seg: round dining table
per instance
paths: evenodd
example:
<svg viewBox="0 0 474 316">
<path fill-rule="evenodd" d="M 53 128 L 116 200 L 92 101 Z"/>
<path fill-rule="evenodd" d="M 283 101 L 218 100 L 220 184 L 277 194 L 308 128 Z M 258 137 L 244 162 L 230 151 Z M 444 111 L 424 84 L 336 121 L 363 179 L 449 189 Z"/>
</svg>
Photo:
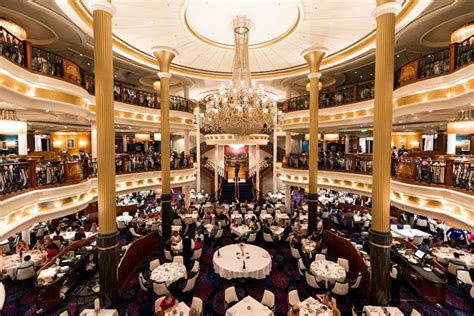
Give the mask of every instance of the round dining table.
<svg viewBox="0 0 474 316">
<path fill-rule="evenodd" d="M 167 286 L 183 278 L 186 278 L 187 274 L 186 267 L 180 263 L 173 262 L 169 263 L 164 263 L 155 268 L 152 272 L 150 278 L 153 282 L 161 283 L 165 282 Z"/>
<path fill-rule="evenodd" d="M 213 263 L 215 272 L 225 279 L 244 278 L 249 278 L 262 279 L 271 273 L 272 263 L 270 254 L 265 249 L 251 244 L 238 243 L 225 246 L 219 249 L 213 254 Z"/>
<path fill-rule="evenodd" d="M 311 263 L 310 268 L 311 272 L 315 275 L 318 282 L 325 281 L 327 288 L 329 283 L 333 284 L 337 281 L 341 282 L 345 280 L 346 276 L 346 271 L 344 267 L 334 262 L 327 260 L 317 260 Z"/>
</svg>

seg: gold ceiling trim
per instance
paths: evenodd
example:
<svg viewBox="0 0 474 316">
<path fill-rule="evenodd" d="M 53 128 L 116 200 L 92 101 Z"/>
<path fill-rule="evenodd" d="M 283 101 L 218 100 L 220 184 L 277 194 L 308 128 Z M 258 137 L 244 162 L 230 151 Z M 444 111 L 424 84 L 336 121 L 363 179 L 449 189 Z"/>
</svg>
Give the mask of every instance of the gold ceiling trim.
<svg viewBox="0 0 474 316">
<path fill-rule="evenodd" d="M 474 91 L 474 78 L 461 83 L 455 84 L 449 87 L 441 88 L 414 94 L 398 98 L 393 101 L 393 109 L 412 105 L 430 101 L 449 99 L 469 92 Z M 363 118 L 366 117 L 373 116 L 374 111 L 373 105 L 369 108 L 364 109 L 331 114 L 333 115 L 319 115 L 319 122 L 328 122 L 349 119 Z M 304 115 L 296 117 L 286 118 L 282 119 L 282 126 L 289 126 L 297 124 L 309 124 L 309 110 L 303 110 Z"/>
<path fill-rule="evenodd" d="M 267 47 L 275 44 L 285 39 L 293 33 L 296 29 L 300 23 L 301 17 L 301 11 L 299 5 L 297 5 L 298 12 L 297 13 L 297 17 L 295 21 L 291 27 L 286 31 L 282 34 L 270 40 L 259 43 L 248 45 L 249 50 L 254 49 L 258 49 Z M 207 38 L 196 31 L 192 27 L 189 23 L 187 16 L 187 8 L 185 8 L 183 17 L 184 23 L 187 30 L 195 37 L 206 44 L 210 45 L 214 47 L 233 51 L 235 49 L 235 45 L 221 43 Z"/>
<path fill-rule="evenodd" d="M 363 38 L 344 49 L 328 56 L 322 61 L 321 66 L 324 67 L 334 66 L 346 60 L 356 56 L 358 51 L 362 50 L 375 43 L 375 30 Z M 154 65 L 158 68 L 158 63 L 154 57 L 132 46 L 124 41 L 113 35 L 113 46 L 122 52 L 125 57 L 131 57 L 145 64 Z M 219 72 L 208 71 L 180 65 L 172 64 L 169 69 L 174 72 L 186 75 L 204 78 L 221 79 L 230 79 L 233 75 L 229 72 L 225 73 Z M 251 74 L 253 79 L 271 79 L 277 77 L 298 75 L 306 72 L 308 68 L 307 64 L 302 64 L 289 68 L 281 69 L 264 72 L 255 72 Z M 92 30 L 93 28 L 93 20 L 92 16 L 85 6 L 82 0 L 68 0 L 69 5 L 82 21 Z M 396 25 L 409 15 L 412 11 L 422 0 L 405 0 L 400 11 L 396 17 Z"/>
</svg>

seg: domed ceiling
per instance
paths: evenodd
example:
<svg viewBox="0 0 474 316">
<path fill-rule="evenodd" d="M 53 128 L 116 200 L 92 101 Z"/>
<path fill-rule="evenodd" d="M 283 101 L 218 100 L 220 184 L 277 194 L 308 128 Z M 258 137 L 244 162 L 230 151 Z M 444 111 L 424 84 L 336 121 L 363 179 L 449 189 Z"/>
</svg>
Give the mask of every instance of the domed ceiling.
<svg viewBox="0 0 474 316">
<path fill-rule="evenodd" d="M 113 5 L 118 9 L 113 19 L 114 50 L 136 61 L 156 68 L 156 63 L 151 52 L 152 46 L 163 45 L 174 48 L 180 53 L 173 61 L 172 71 L 195 77 L 227 78 L 231 72 L 234 51 L 233 34 L 230 24 L 235 17 L 245 15 L 253 22 L 254 26 L 250 33 L 250 49 L 249 56 L 252 75 L 257 78 L 272 78 L 297 74 L 305 71 L 306 67 L 300 53 L 311 46 L 325 46 L 329 51 L 323 66 L 331 66 L 357 56 L 373 48 L 375 21 L 371 14 L 377 4 L 375 0 L 231 0 L 169 0 L 165 1 L 151 0 L 114 0 Z M 61 7 L 70 18 L 80 26 L 86 26 L 91 33 L 92 17 L 89 0 L 68 0 L 66 5 L 63 1 Z M 405 25 L 427 6 L 423 0 L 401 1 L 403 6 L 397 18 L 398 26 Z"/>
</svg>

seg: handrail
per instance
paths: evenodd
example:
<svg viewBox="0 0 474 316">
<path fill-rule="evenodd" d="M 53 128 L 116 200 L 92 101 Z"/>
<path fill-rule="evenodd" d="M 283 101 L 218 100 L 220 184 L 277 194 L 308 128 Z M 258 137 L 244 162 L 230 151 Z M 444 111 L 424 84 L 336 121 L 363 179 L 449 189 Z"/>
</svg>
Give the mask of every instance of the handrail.
<svg viewBox="0 0 474 316">
<path fill-rule="evenodd" d="M 432 186 L 439 186 L 447 188 L 470 192 L 474 191 L 474 185 L 468 180 L 474 176 L 474 157 L 460 157 L 444 156 L 443 155 L 426 158 L 428 156 L 423 154 L 416 157 L 409 157 L 401 159 L 392 159 L 391 172 L 393 179 L 399 181 L 412 184 L 426 184 Z M 320 157 L 318 164 L 318 169 L 322 170 L 364 174 L 368 175 L 372 174 L 372 155 L 362 154 L 338 154 L 329 158 L 325 157 Z M 285 157 L 282 166 L 287 168 L 308 170 L 308 155 L 303 159 L 295 160 L 298 155 L 293 154 L 292 157 Z"/>
<path fill-rule="evenodd" d="M 432 53 L 426 55 L 409 62 L 404 65 L 396 72 L 395 77 L 394 87 L 398 88 L 408 84 L 446 74 L 452 73 L 461 68 L 473 63 L 474 61 L 471 57 L 474 49 L 473 36 L 461 42 L 452 44 L 448 48 Z M 323 89 L 320 93 L 319 99 L 320 101 L 319 108 L 325 108 L 349 104 L 372 99 L 374 98 L 374 80 L 366 80 L 358 83 L 349 85 Z M 290 98 L 282 102 L 283 112 L 288 113 L 289 112 L 309 109 L 309 94 L 302 95 Z"/>
<path fill-rule="evenodd" d="M 23 162 L 6 162 L 0 164 L 0 200 L 7 198 L 12 194 L 16 194 L 24 191 L 70 184 L 74 184 L 97 176 L 97 159 L 85 158 L 83 159 L 70 160 L 64 159 L 42 160 L 43 161 L 30 160 Z M 116 175 L 152 171 L 161 171 L 160 155 L 153 155 L 138 155 L 118 154 L 115 159 L 116 165 Z M 192 158 L 188 156 L 178 156 L 170 162 L 171 170 L 176 170 L 189 168 L 193 168 Z"/>
<path fill-rule="evenodd" d="M 77 64 L 61 56 L 38 47 L 32 46 L 31 42 L 27 41 L 23 41 L 16 37 L 5 28 L 0 27 L 0 55 L 4 57 L 8 60 L 34 73 L 66 81 L 79 86 L 87 90 L 89 94 L 95 95 L 95 86 L 94 75 L 87 73 Z M 140 106 L 158 109 L 160 108 L 159 93 L 152 91 L 138 89 L 124 83 L 114 82 L 114 100 L 120 102 Z M 170 95 L 170 109 L 189 113 L 193 113 L 194 102 L 192 100 L 179 96 Z"/>
</svg>

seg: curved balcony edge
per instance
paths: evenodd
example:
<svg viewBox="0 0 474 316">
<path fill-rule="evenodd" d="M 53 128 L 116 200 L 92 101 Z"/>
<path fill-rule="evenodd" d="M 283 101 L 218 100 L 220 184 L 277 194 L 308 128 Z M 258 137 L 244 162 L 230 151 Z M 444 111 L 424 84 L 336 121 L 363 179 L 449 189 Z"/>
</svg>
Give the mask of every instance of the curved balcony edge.
<svg viewBox="0 0 474 316">
<path fill-rule="evenodd" d="M 97 200 L 97 178 L 90 178 L 81 182 L 48 188 L 40 188 L 22 193 L 11 197 L 0 202 L 0 240 L 7 238 L 13 234 L 29 227 L 36 222 L 53 219 L 80 211 L 85 208 L 88 204 Z M 148 171 L 142 172 L 116 175 L 116 191 L 117 195 L 146 190 L 161 188 L 161 171 Z M 171 170 L 171 186 L 173 187 L 192 184 L 196 179 L 196 170 L 193 165 L 187 168 Z"/>
<path fill-rule="evenodd" d="M 428 186 L 420 184 L 407 183 L 396 180 L 391 180 L 391 203 L 404 210 L 418 214 L 437 218 L 445 220 L 452 225 L 457 227 L 461 227 L 471 231 L 474 230 L 474 195 L 469 192 L 464 192 L 440 186 Z M 336 190 L 341 190 L 371 196 L 372 188 L 372 176 L 358 173 L 321 170 L 318 173 L 318 186 Z M 302 187 L 308 187 L 308 170 L 291 168 L 282 166 L 280 171 L 282 183 Z"/>
</svg>

